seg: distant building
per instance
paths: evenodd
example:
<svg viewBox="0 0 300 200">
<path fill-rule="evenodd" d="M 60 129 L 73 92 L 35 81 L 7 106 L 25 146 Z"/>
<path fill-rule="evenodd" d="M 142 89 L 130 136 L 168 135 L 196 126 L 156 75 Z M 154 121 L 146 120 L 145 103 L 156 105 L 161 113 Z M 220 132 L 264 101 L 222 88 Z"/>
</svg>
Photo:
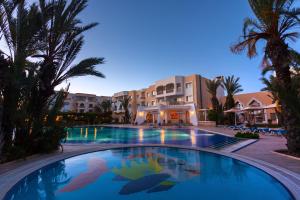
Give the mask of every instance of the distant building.
<svg viewBox="0 0 300 200">
<path fill-rule="evenodd" d="M 92 94 L 78 93 L 69 93 L 67 97 L 64 102 L 63 109 L 62 107 L 62 112 L 76 112 L 81 113 L 90 112 L 94 112 L 95 110 L 95 106 L 99 105 L 102 102 L 106 100 L 111 100 L 111 97 L 107 96 L 97 96 Z"/>
<path fill-rule="evenodd" d="M 274 124 L 278 124 L 279 119 L 276 113 L 276 109 L 278 109 L 278 104 L 277 106 L 274 102 L 272 98 L 272 94 L 269 92 L 261 91 L 263 92 L 246 93 L 242 94 L 234 95 L 234 97 L 236 104 L 235 108 L 242 111 L 237 113 L 238 117 L 238 122 L 243 123 L 246 121 L 251 122 L 257 124 L 267 124 L 269 123 Z M 222 97 L 221 102 L 224 104 L 226 100 L 226 97 Z"/>
<path fill-rule="evenodd" d="M 122 121 L 122 114 L 124 110 L 121 103 L 121 99 L 129 96 L 131 100 L 129 106 L 129 110 L 131 114 L 132 122 L 139 124 L 146 122 L 151 123 L 169 124 L 186 123 L 197 125 L 199 120 L 205 120 L 202 116 L 206 116 L 207 111 L 211 106 L 210 94 L 207 91 L 206 82 L 207 78 L 201 76 L 201 75 L 194 74 L 189 76 L 175 76 L 165 79 L 157 81 L 152 85 L 147 88 L 138 90 L 128 91 L 124 91 L 114 94 L 112 98 L 113 106 L 114 115 Z M 218 98 L 222 98 L 224 95 L 224 90 L 220 87 L 218 90 Z"/>
</svg>

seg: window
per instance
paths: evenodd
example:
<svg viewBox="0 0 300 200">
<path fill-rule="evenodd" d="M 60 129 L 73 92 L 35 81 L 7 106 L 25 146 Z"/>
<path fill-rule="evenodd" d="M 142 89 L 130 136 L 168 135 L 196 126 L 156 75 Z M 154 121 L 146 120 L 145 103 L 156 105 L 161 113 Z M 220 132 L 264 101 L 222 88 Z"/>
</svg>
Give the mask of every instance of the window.
<svg viewBox="0 0 300 200">
<path fill-rule="evenodd" d="M 96 100 L 96 98 L 94 97 L 88 97 L 88 101 L 95 102 Z"/>
<path fill-rule="evenodd" d="M 93 112 L 93 110 L 91 109 L 89 109 L 89 112 Z"/>
<path fill-rule="evenodd" d="M 76 96 L 76 100 L 81 101 L 85 101 L 86 99 L 86 97 L 82 96 Z"/>
<path fill-rule="evenodd" d="M 180 97 L 175 100 L 178 102 L 182 102 L 182 97 L 181 99 Z"/>
<path fill-rule="evenodd" d="M 84 109 L 80 109 L 79 111 L 80 113 L 84 113 Z"/>
<path fill-rule="evenodd" d="M 176 88 L 177 92 L 180 92 L 182 88 L 181 89 L 181 84 L 180 83 L 176 83 Z"/>
<path fill-rule="evenodd" d="M 155 96 L 156 95 L 156 91 L 152 91 L 152 96 Z"/>
<path fill-rule="evenodd" d="M 186 96 L 186 102 L 192 102 L 193 101 L 193 97 L 190 95 L 188 96 Z"/>
<path fill-rule="evenodd" d="M 93 108 L 93 104 L 89 104 L 89 108 Z"/>
<path fill-rule="evenodd" d="M 152 101 L 151 104 L 153 107 L 155 105 L 155 101 Z"/>
<path fill-rule="evenodd" d="M 84 106 L 83 102 L 82 104 L 81 102 L 80 107 L 83 108 Z"/>
<path fill-rule="evenodd" d="M 270 117 L 272 121 L 277 120 L 277 118 L 276 113 L 270 113 Z"/>
<path fill-rule="evenodd" d="M 185 86 L 187 88 L 192 88 L 192 83 L 190 82 L 188 83 L 186 83 Z"/>
</svg>

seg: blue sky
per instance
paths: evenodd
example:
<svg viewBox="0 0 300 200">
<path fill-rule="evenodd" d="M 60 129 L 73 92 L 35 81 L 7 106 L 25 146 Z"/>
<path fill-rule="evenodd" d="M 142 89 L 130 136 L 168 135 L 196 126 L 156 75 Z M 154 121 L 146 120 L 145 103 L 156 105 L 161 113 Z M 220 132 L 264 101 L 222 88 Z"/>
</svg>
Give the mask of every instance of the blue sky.
<svg viewBox="0 0 300 200">
<path fill-rule="evenodd" d="M 81 92 L 102 95 L 111 95 L 115 92 L 125 90 L 140 89 L 148 86 L 157 80 L 176 75 L 200 74 L 205 77 L 210 78 L 221 75 L 234 75 L 241 78 L 241 84 L 245 92 L 259 91 L 263 86 L 260 81 L 261 73 L 260 63 L 262 49 L 259 50 L 260 56 L 251 60 L 247 58 L 245 54 L 235 55 L 230 52 L 230 45 L 236 42 L 241 33 L 243 19 L 247 16 L 252 16 L 247 0 L 90 0 L 87 8 L 81 15 L 81 19 L 85 22 L 100 22 L 99 26 L 85 34 L 85 45 L 78 59 L 89 57 L 105 57 L 106 63 L 97 68 L 106 75 L 105 79 L 93 77 L 81 77 L 70 80 L 71 85 L 70 92 Z"/>
</svg>

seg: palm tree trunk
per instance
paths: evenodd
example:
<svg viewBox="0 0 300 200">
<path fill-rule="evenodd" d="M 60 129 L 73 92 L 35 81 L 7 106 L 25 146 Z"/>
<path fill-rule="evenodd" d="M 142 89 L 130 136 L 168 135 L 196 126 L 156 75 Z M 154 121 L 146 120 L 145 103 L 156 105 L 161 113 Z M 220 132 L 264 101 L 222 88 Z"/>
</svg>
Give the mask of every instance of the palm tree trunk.
<svg viewBox="0 0 300 200">
<path fill-rule="evenodd" d="M 294 104 L 300 103 L 296 100 L 292 100 L 299 94 L 296 89 L 292 88 L 292 83 L 290 69 L 289 53 L 287 45 L 277 40 L 267 46 L 267 52 L 269 49 L 269 56 L 275 69 L 276 74 L 276 78 L 279 84 L 283 91 L 279 95 L 280 100 L 282 108 L 282 114 L 284 125 L 287 131 L 287 147 L 290 152 L 296 153 L 300 153 L 300 121 L 299 117 L 298 110 L 293 109 Z"/>
</svg>

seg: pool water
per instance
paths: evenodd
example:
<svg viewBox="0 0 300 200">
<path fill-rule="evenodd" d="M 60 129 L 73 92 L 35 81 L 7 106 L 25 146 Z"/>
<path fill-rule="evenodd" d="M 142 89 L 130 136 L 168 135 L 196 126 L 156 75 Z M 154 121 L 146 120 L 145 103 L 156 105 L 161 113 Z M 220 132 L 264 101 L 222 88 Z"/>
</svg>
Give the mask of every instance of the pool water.
<svg viewBox="0 0 300 200">
<path fill-rule="evenodd" d="M 169 144 L 184 145 L 196 147 L 203 147 L 220 148 L 230 144 L 233 144 L 239 141 L 238 139 L 217 134 L 215 134 L 199 130 L 187 129 L 146 129 L 126 128 L 104 127 L 79 127 L 75 128 L 69 128 L 66 141 L 68 143 L 102 143 L 125 144 Z"/>
<path fill-rule="evenodd" d="M 292 200 L 293 198 L 287 190 L 279 182 L 269 175 L 258 169 L 240 161 L 227 157 L 207 152 L 174 148 L 161 147 L 134 147 L 102 151 L 81 155 L 57 162 L 47 166 L 27 176 L 12 188 L 7 194 L 4 200 L 80 200 L 84 199 L 95 200 L 103 199 L 108 200 L 170 200 L 197 199 L 212 200 L 216 199 L 231 200 L 241 199 L 246 200 L 263 200 L 267 199 L 278 200 Z"/>
</svg>

